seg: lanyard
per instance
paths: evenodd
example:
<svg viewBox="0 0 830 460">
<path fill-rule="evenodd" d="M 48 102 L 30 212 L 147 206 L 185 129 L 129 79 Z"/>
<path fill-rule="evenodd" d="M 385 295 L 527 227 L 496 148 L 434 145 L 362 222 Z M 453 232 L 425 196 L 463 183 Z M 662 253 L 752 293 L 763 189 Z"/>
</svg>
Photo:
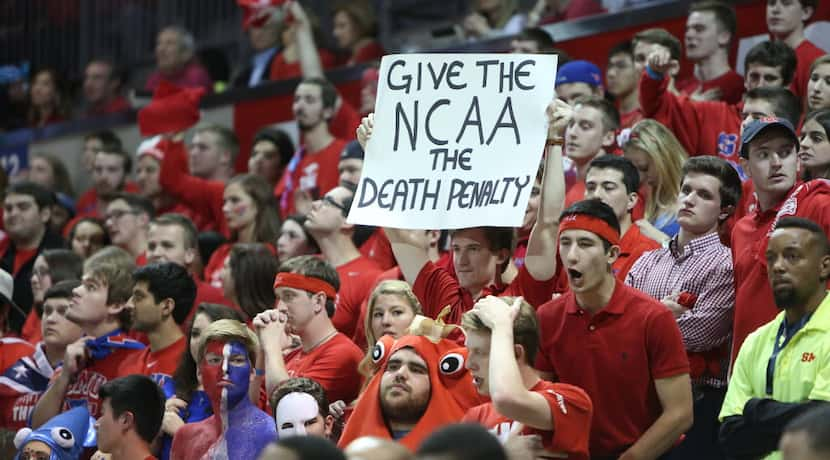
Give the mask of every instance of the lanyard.
<svg viewBox="0 0 830 460">
<path fill-rule="evenodd" d="M 811 319 L 812 313 L 804 316 L 796 323 L 792 327 L 788 327 L 787 321 L 785 317 L 779 327 L 773 347 L 772 354 L 768 362 L 766 376 L 766 394 L 770 397 L 773 393 L 773 384 L 775 368 L 778 355 L 789 342 L 806 324 Z"/>
</svg>

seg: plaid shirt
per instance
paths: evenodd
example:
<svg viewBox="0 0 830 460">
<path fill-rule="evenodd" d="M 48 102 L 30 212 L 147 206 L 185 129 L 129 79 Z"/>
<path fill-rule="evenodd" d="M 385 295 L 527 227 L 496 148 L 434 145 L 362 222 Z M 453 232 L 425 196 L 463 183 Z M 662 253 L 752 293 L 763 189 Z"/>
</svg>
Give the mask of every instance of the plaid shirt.
<svg viewBox="0 0 830 460">
<path fill-rule="evenodd" d="M 698 296 L 693 308 L 680 315 L 677 320 L 687 351 L 696 353 L 714 350 L 720 347 L 727 347 L 730 340 L 735 296 L 731 250 L 720 243 L 718 233 L 712 233 L 688 242 L 683 248 L 679 248 L 677 235 L 670 241 L 668 247 L 647 252 L 637 260 L 625 279 L 627 284 L 659 300 L 673 294 L 687 292 Z M 728 350 L 720 365 L 720 370 L 715 377 L 711 375 L 693 379 L 693 383 L 719 387 L 725 387 L 728 367 Z"/>
</svg>

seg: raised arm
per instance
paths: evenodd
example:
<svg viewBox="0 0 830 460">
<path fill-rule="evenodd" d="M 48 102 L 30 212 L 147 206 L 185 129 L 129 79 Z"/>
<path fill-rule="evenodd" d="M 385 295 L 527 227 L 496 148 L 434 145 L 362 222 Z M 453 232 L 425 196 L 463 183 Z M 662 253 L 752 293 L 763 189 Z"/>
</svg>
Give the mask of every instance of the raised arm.
<svg viewBox="0 0 830 460">
<path fill-rule="evenodd" d="M 548 106 L 547 113 L 549 119 L 548 144 L 554 143 L 548 147 L 544 165 L 540 203 L 536 221 L 530 233 L 525 261 L 525 265 L 529 273 L 534 279 L 542 281 L 548 280 L 554 276 L 557 270 L 556 261 L 557 253 L 559 218 L 564 206 L 565 186 L 562 159 L 562 142 L 565 128 L 572 115 L 572 110 L 570 106 L 561 100 L 557 99 Z"/>
<path fill-rule="evenodd" d="M 283 355 L 283 341 L 287 319 L 284 314 L 275 309 L 271 309 L 258 314 L 254 319 L 253 325 L 259 337 L 262 349 L 264 353 L 265 375 L 266 390 L 268 395 L 271 395 L 278 385 L 290 377 L 287 371 Z"/>
<path fill-rule="evenodd" d="M 288 5 L 288 9 L 296 24 L 296 33 L 295 37 L 297 49 L 302 75 L 305 78 L 320 77 L 324 77 L 324 73 L 322 64 L 313 35 L 312 27 L 309 19 L 303 8 L 298 1 L 290 1 Z"/>
</svg>

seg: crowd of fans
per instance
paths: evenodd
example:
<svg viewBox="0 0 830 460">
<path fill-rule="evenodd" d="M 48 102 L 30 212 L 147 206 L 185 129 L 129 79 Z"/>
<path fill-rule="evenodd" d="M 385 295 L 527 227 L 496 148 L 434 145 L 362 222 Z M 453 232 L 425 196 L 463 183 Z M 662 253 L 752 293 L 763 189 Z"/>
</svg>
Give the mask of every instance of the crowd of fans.
<svg viewBox="0 0 830 460">
<path fill-rule="evenodd" d="M 377 68 L 366 70 L 361 107 L 352 107 L 323 74 L 334 65 L 373 62 L 383 54 L 368 5 L 348 1 L 335 9 L 333 32 L 343 57 L 318 48 L 316 19 L 295 2 L 240 1 L 254 55 L 233 82 L 240 87 L 299 76 L 292 106 L 301 145 L 281 130 L 263 126 L 245 153 L 233 129 L 199 121 L 199 99 L 215 87 L 194 56 L 195 41 L 179 26 L 159 31 L 156 70 L 146 83 L 154 98 L 137 116 L 143 143 L 131 153 L 110 130 L 85 135 L 82 166 L 94 185 L 77 196 L 62 160 L 48 153 L 32 154 L 27 178 L 2 178 L 3 200 L 0 248 L 0 428 L 15 435 L 16 458 L 209 459 L 501 459 L 570 458 L 617 459 L 824 458 L 830 454 L 830 296 L 830 56 L 804 38 L 804 27 L 818 6 L 816 0 L 768 0 L 765 8 L 770 38 L 747 53 L 742 77 L 728 60 L 738 21 L 730 5 L 710 0 L 691 5 L 683 41 L 662 29 L 642 30 L 609 50 L 604 76 L 597 64 L 564 55 L 544 31 L 532 26 L 600 11 L 592 1 L 540 1 L 529 14 L 521 14 L 513 1 L 480 1 L 462 26 L 470 37 L 511 34 L 513 52 L 559 54 L 555 99 L 548 107 L 547 145 L 521 226 L 422 230 L 370 227 L 346 222 L 364 162 L 364 147 L 373 134 Z M 109 113 L 127 108 L 114 62 L 96 58 L 85 69 L 84 113 Z M 60 93 L 57 72 L 34 72 L 25 117 L 32 127 L 67 118 L 68 99 Z M 694 65 L 693 78 L 676 80 L 683 52 Z"/>
</svg>

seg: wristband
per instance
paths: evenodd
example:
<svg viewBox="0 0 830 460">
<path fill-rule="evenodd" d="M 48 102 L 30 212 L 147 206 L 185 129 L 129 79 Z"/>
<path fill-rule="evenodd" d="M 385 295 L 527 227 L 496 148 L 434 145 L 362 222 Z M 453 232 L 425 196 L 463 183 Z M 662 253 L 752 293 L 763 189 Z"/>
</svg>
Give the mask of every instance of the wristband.
<svg viewBox="0 0 830 460">
<path fill-rule="evenodd" d="M 560 146 L 564 145 L 564 138 L 548 138 L 546 142 L 546 146 L 556 146 L 556 145 Z"/>
<path fill-rule="evenodd" d="M 265 371 L 266 370 L 262 369 L 255 368 L 255 375 L 258 376 L 263 376 L 265 375 Z"/>
<path fill-rule="evenodd" d="M 664 75 L 655 71 L 649 66 L 647 65 L 645 69 L 646 72 L 648 76 L 649 77 L 654 80 L 662 80 L 664 77 Z"/>
</svg>

